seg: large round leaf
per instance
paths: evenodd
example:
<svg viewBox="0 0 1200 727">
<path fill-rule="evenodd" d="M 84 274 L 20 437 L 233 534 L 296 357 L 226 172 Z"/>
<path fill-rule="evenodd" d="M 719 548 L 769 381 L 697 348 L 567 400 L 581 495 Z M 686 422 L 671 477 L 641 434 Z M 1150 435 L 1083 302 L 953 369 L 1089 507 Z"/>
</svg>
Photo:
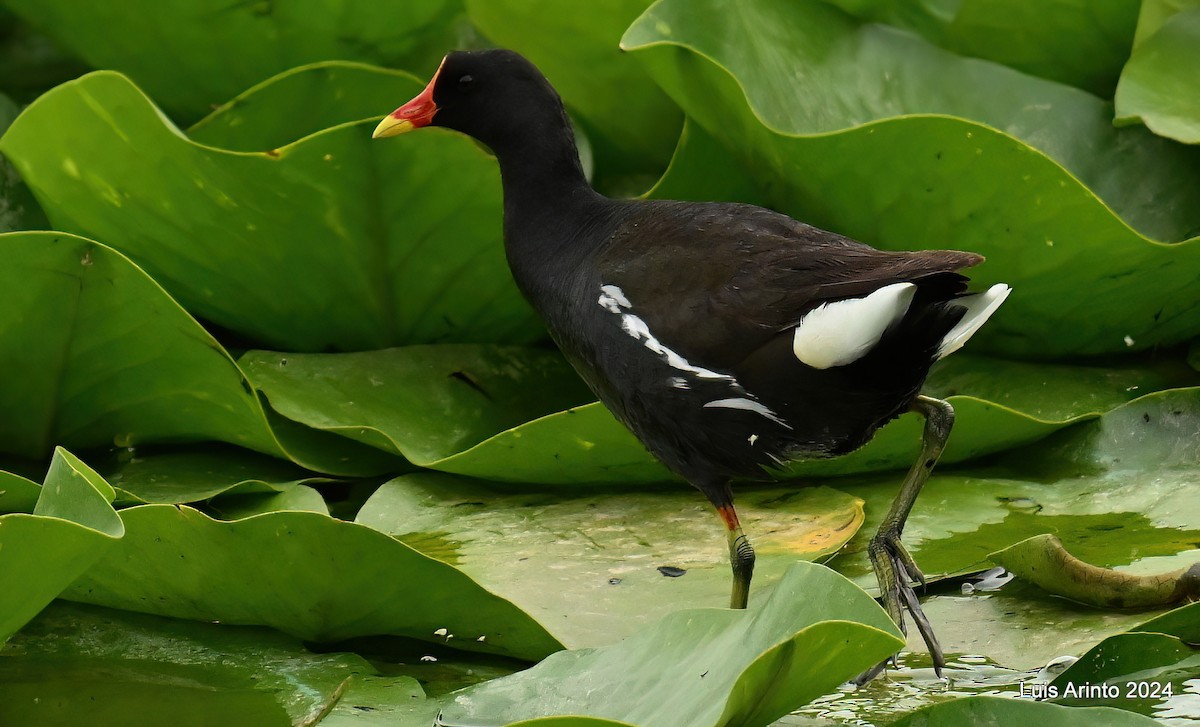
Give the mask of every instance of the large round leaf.
<svg viewBox="0 0 1200 727">
<path fill-rule="evenodd" d="M 728 601 L 732 579 L 724 528 L 700 492 L 675 488 L 633 492 L 517 492 L 438 473 L 419 473 L 398 478 L 380 487 L 361 509 L 356 521 L 390 534 L 426 554 L 454 564 L 484 586 L 525 608 L 570 647 L 602 645 L 639 631 L 663 615 L 682 606 L 722 605 Z M 738 512 L 757 554 L 753 601 L 766 593 L 795 561 L 827 559 L 856 532 L 862 519 L 861 503 L 855 498 L 827 488 L 776 487 L 738 494 Z"/>
<path fill-rule="evenodd" d="M 129 80 L 113 72 L 97 72 L 48 92 L 21 115 L 0 141 L 0 149 L 14 162 L 57 228 L 88 235 L 119 248 L 144 268 L 194 314 L 282 350 L 374 349 L 405 343 L 437 341 L 520 341 L 539 337 L 543 330 L 515 287 L 505 264 L 501 235 L 501 188 L 495 161 L 464 136 L 435 130 L 411 139 L 371 142 L 369 124 L 339 126 L 267 153 L 236 153 L 198 145 L 179 134 Z"/>
<path fill-rule="evenodd" d="M 7 0 L 8 7 L 97 68 L 110 68 L 130 74 L 171 112 L 186 120 L 194 120 L 240 91 L 272 75 L 301 64 L 334 59 L 365 61 L 431 72 L 444 52 L 457 44 L 456 18 L 461 12 L 460 0 L 408 0 L 402 3 L 363 3 L 350 0 L 290 0 L 284 3 L 233 3 L 216 7 L 202 0 L 168 0 L 138 4 L 78 3 L 67 0 Z M 122 42 L 112 42 L 115 28 L 122 34 Z"/>
<path fill-rule="evenodd" d="M 1108 707 L 1072 708 L 1026 700 L 988 696 L 979 696 L 953 700 L 919 710 L 893 723 L 894 727 L 959 727 L 966 725 L 981 727 L 998 727 L 1020 724 L 1041 724 L 1065 727 L 1154 727 L 1160 723 L 1148 718 Z"/>
<path fill-rule="evenodd" d="M 1087 94 L 995 65 L 952 55 L 911 36 L 876 25 L 861 25 L 818 0 L 756 0 L 725 7 L 666 0 L 655 5 L 628 31 L 622 43 L 639 54 L 662 85 L 693 118 L 757 173 L 765 202 L 805 220 L 890 248 L 958 247 L 984 253 L 990 261 L 972 274 L 980 283 L 1012 283 L 1016 292 L 980 335 L 980 344 L 1011 354 L 1040 357 L 1123 351 L 1183 340 L 1200 330 L 1200 300 L 1193 282 L 1200 267 L 1200 244 L 1161 245 L 1148 237 L 1180 241 L 1200 229 L 1200 169 L 1193 150 L 1179 148 L 1143 130 L 1111 128 L 1111 107 Z"/>
<path fill-rule="evenodd" d="M 334 640 L 371 634 L 394 634 L 432 641 L 440 628 L 458 635 L 455 646 L 535 660 L 562 647 L 537 621 L 446 563 L 433 559 L 374 529 L 311 512 L 273 512 L 227 522 L 215 520 L 188 506 L 144 505 L 120 511 L 127 536 L 63 595 L 68 599 L 156 614 L 235 624 L 267 625 L 308 640 Z"/>
<path fill-rule="evenodd" d="M 265 412 L 261 403 L 225 350 L 151 279 L 120 253 L 89 240 L 62 233 L 29 232 L 0 235 L 0 252 L 6 263 L 0 270 L 0 354 L 6 374 L 0 388 L 0 451 L 31 459 L 45 456 L 58 444 L 78 449 L 216 439 L 306 464 L 310 469 L 346 474 L 379 473 L 402 465 L 394 458 Z"/>
</svg>

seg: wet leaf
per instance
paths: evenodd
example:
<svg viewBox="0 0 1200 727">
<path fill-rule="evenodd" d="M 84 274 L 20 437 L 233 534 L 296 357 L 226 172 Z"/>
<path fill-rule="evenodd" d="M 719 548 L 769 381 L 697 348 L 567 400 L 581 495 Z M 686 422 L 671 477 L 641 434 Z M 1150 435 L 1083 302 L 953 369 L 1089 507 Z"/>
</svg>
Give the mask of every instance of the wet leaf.
<svg viewBox="0 0 1200 727">
<path fill-rule="evenodd" d="M 395 468 L 395 459 L 335 436 L 310 430 L 266 412 L 232 359 L 208 333 L 141 270 L 121 254 L 95 242 L 64 233 L 28 232 L 0 235 L 0 253 L 6 262 L 0 272 L 0 355 L 8 366 L 0 390 L 0 451 L 29 459 L 45 456 L 57 444 L 81 450 L 155 442 L 183 442 L 216 439 L 302 463 L 313 469 L 346 474 L 372 474 Z"/>
<path fill-rule="evenodd" d="M 7 724 L 83 724 L 106 725 L 129 724 L 132 715 L 141 724 L 205 725 L 222 724 L 286 725 L 307 724 L 336 697 L 366 681 L 373 682 L 375 695 L 403 704 L 425 697 L 416 680 L 407 676 L 381 677 L 370 663 L 356 655 L 344 653 L 313 654 L 295 639 L 266 629 L 211 625 L 59 602 L 50 607 L 0 651 L 0 720 Z"/>
<path fill-rule="evenodd" d="M 431 341 L 520 342 L 542 337 L 544 330 L 515 287 L 505 263 L 501 235 L 501 189 L 495 161 L 464 136 L 438 130 L 393 143 L 371 142 L 370 122 L 338 126 L 267 153 L 236 153 L 195 144 L 175 130 L 131 81 L 113 72 L 97 72 L 48 92 L 23 113 L 0 141 L 0 149 L 18 168 L 57 228 L 90 236 L 127 254 L 194 314 L 273 348 L 295 351 L 360 350 Z M 98 122 L 79 126 L 73 118 L 95 118 Z M 378 77 L 384 87 L 396 86 L 385 76 Z M 297 94 L 305 85 L 288 85 Z"/>
<path fill-rule="evenodd" d="M 124 535 L 123 523 L 109 504 L 114 492 L 98 475 L 66 450 L 58 448 L 54 457 L 32 514 L 17 513 L 0 516 L 0 578 L 7 586 L 0 590 L 0 644 L 2 644 L 112 548 Z"/>
<path fill-rule="evenodd" d="M 1149 37 L 1138 45 L 1122 73 L 1116 96 L 1116 122 L 1118 126 L 1141 122 L 1156 134 L 1189 144 L 1200 143 L 1200 62 L 1195 50 L 1200 40 L 1200 4 L 1171 16 Z"/>
<path fill-rule="evenodd" d="M 957 727 L 964 725 L 987 727 L 1033 722 L 1064 727 L 1090 727 L 1103 724 L 1107 727 L 1152 727 L 1158 723 L 1150 719 L 1115 709 L 1101 707 L 1089 708 L 1071 708 L 1043 702 L 990 696 L 979 696 L 953 700 L 921 709 L 894 722 L 894 727 Z"/>
<path fill-rule="evenodd" d="M 445 50 L 457 44 L 456 20 L 462 5 L 454 0 L 417 0 L 396 4 L 365 4 L 346 1 L 306 0 L 284 3 L 254 2 L 215 7 L 201 0 L 172 0 L 147 5 L 132 13 L 123 5 L 90 4 L 83 6 L 69 0 L 9 0 L 6 6 L 96 68 L 111 68 L 130 75 L 173 114 L 185 120 L 195 119 L 244 89 L 272 75 L 309 62 L 336 59 L 362 61 L 432 73 Z M 119 27 L 128 42 L 113 43 L 110 31 Z"/>
<path fill-rule="evenodd" d="M 535 660 L 561 647 L 535 620 L 451 566 L 428 557 L 374 529 L 311 512 L 272 512 L 229 522 L 215 520 L 188 506 L 144 505 L 121 510 L 127 537 L 67 590 L 67 599 L 161 615 L 237 624 L 270 626 L 307 640 L 328 641 L 370 634 L 393 634 L 435 641 L 435 631 L 443 627 L 460 636 L 454 646 Z"/>
<path fill-rule="evenodd" d="M 1186 569 L 1148 575 L 1133 575 L 1090 565 L 1071 555 L 1055 535 L 1044 534 L 1021 541 L 989 555 L 989 560 L 1048 591 L 1088 605 L 1111 608 L 1151 608 L 1167 606 L 1191 597 L 1200 596 L 1200 566 L 1195 567 L 1194 575 Z"/>
<path fill-rule="evenodd" d="M 596 646 L 636 633 L 663 615 L 684 606 L 713 606 L 728 603 L 731 580 L 725 529 L 703 496 L 689 487 L 629 492 L 593 491 L 523 492 L 435 473 L 420 473 L 401 477 L 382 486 L 361 509 L 356 521 L 390 534 L 427 555 L 455 565 L 486 588 L 513 601 L 546 624 L 559 639 L 571 647 Z M 800 488 L 788 486 L 738 493 L 738 511 L 757 553 L 753 600 L 762 597 L 794 561 L 827 558 L 853 535 L 862 520 L 859 501 L 828 487 Z M 662 569 L 685 571 L 679 578 L 664 577 Z"/>
<path fill-rule="evenodd" d="M 800 562 L 792 567 L 769 597 L 746 611 L 709 609 L 674 612 L 643 631 L 609 647 L 562 652 L 551 656 L 530 670 L 452 695 L 442 712 L 443 724 L 498 724 L 546 716 L 575 715 L 620 720 L 645 727 L 767 724 L 816 697 L 890 653 L 900 643 L 899 633 L 882 610 L 855 587 L 826 568 Z"/>
<path fill-rule="evenodd" d="M 1112 129 L 1110 106 L 1088 94 L 995 65 L 953 55 L 915 37 L 878 25 L 860 23 L 818 0 L 756 0 L 728 7 L 667 0 L 656 4 L 630 28 L 623 40 L 685 111 L 763 181 L 764 202 L 801 219 L 891 249 L 956 247 L 986 254 L 989 262 L 971 273 L 979 285 L 1007 281 L 1016 292 L 980 335 L 975 349 L 1034 358 L 1127 351 L 1187 340 L 1200 329 L 1200 307 L 1193 282 L 1200 265 L 1200 244 L 1162 245 L 1154 240 L 1186 240 L 1200 228 L 1196 150 L 1182 149 L 1141 129 Z"/>
</svg>

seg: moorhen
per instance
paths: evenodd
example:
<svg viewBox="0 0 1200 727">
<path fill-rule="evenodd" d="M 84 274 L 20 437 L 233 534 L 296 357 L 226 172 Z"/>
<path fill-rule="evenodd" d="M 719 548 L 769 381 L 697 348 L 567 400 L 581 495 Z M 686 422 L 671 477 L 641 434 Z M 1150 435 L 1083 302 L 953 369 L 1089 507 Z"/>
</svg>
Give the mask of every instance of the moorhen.
<svg viewBox="0 0 1200 727">
<path fill-rule="evenodd" d="M 607 198 L 593 190 L 584 176 L 569 119 L 556 92 L 533 64 L 511 50 L 448 53 L 424 91 L 383 119 L 373 137 L 389 137 L 428 125 L 464 132 L 493 150 L 503 180 L 505 253 L 517 285 L 541 316 L 562 352 L 603 402 L 663 464 L 708 496 L 727 528 L 733 575 L 732 608 L 746 607 L 755 554 L 740 526 L 729 487 L 732 478 L 767 479 L 767 470 L 797 458 L 837 456 L 863 446 L 881 425 L 909 410 L 925 417 L 922 451 L 868 549 L 886 610 L 903 629 L 903 607 L 911 613 L 940 670 L 944 658 L 910 583 L 924 578 L 899 538 L 910 509 L 944 447 L 954 419 L 950 404 L 918 393 L 933 363 L 963 346 L 1005 299 L 1011 289 L 1001 283 L 980 294 L 968 294 L 960 270 L 983 262 L 981 255 L 956 251 L 886 252 L 753 205 Z"/>
</svg>

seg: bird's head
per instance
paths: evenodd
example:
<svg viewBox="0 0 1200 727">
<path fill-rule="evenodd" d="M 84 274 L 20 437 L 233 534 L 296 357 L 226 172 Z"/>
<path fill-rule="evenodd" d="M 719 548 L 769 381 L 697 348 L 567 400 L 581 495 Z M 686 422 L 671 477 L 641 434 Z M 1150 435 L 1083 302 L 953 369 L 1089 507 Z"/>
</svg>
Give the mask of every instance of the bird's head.
<svg viewBox="0 0 1200 727">
<path fill-rule="evenodd" d="M 426 126 L 438 126 L 453 129 L 472 136 L 498 152 L 517 140 L 535 138 L 552 133 L 568 123 L 559 97 L 538 69 L 518 53 L 507 50 L 454 51 L 445 56 L 433 77 L 422 92 L 384 118 L 373 132 L 374 139 L 393 136 Z"/>
</svg>

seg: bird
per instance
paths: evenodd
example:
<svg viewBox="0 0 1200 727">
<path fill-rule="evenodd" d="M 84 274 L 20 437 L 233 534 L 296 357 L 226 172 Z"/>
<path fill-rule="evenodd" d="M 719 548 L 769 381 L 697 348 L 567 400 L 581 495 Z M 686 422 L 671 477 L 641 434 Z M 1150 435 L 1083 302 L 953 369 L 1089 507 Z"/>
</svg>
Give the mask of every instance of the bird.
<svg viewBox="0 0 1200 727">
<path fill-rule="evenodd" d="M 911 410 L 925 417 L 920 454 L 867 548 L 886 612 L 904 631 L 906 610 L 917 626 L 940 673 L 945 658 L 912 586 L 926 580 L 900 538 L 908 515 L 948 439 L 955 415 L 949 403 L 920 393 L 932 364 L 962 347 L 1007 298 L 1011 287 L 1002 283 L 971 293 L 962 270 L 984 262 L 979 254 L 955 250 L 883 251 L 759 206 L 741 203 L 608 198 L 593 189 L 583 171 L 570 120 L 560 97 L 535 65 L 513 50 L 450 51 L 422 92 L 383 118 L 372 135 L 384 139 L 428 126 L 456 130 L 489 147 L 498 162 L 503 190 L 503 231 L 506 258 L 516 285 L 543 320 L 553 341 L 595 394 L 660 462 L 707 497 L 725 525 L 732 573 L 731 608 L 746 608 L 756 556 L 735 511 L 731 481 L 772 479 L 772 470 L 792 460 L 841 456 L 860 448 L 882 425 Z"/>
</svg>

